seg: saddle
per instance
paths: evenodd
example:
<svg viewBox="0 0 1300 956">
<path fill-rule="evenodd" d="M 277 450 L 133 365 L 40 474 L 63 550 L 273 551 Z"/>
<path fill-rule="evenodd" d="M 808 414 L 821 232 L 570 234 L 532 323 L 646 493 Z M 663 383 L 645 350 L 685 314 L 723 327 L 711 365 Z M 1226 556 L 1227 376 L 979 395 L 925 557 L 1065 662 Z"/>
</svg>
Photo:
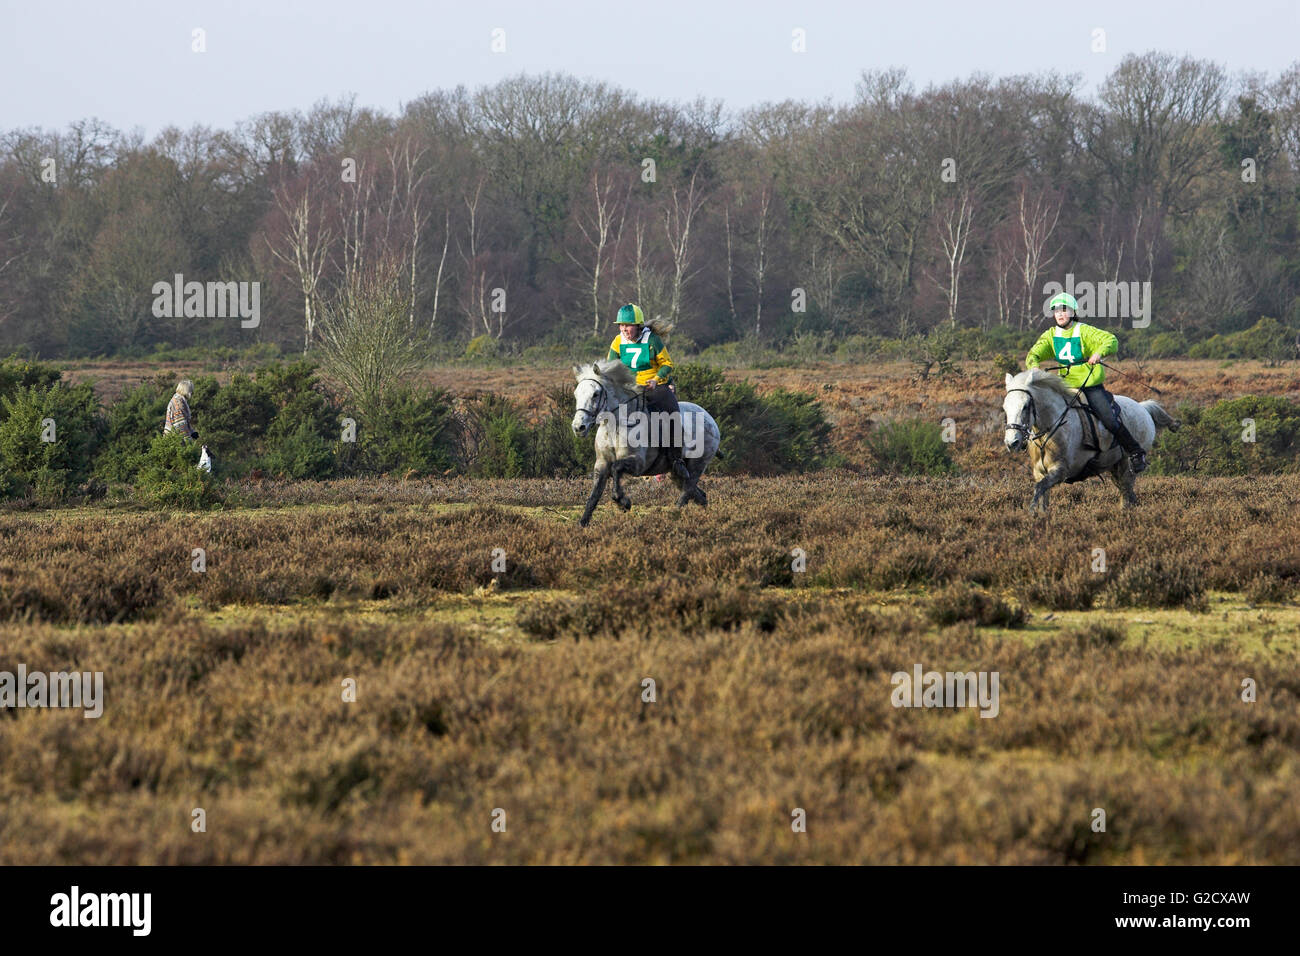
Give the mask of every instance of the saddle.
<svg viewBox="0 0 1300 956">
<path fill-rule="evenodd" d="M 1064 483 L 1073 483 L 1101 475 L 1108 466 L 1099 465 L 1100 456 L 1115 446 L 1115 438 L 1111 436 L 1111 445 L 1105 449 L 1101 449 L 1096 415 L 1085 400 L 1076 399 L 1070 407 L 1080 416 L 1084 426 L 1082 444 L 1083 450 L 1091 450 L 1093 454 L 1080 471 L 1065 480 Z M 1122 425 L 1122 418 L 1119 406 L 1111 394 L 1110 402 L 1115 421 Z"/>
</svg>

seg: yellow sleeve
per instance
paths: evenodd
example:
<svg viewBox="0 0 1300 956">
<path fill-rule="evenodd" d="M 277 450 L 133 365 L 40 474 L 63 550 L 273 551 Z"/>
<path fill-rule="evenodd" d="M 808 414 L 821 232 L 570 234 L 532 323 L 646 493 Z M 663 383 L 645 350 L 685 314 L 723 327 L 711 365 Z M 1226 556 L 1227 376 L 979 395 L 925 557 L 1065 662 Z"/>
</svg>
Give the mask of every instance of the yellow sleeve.
<svg viewBox="0 0 1300 956">
<path fill-rule="evenodd" d="M 1037 367 L 1041 361 L 1055 357 L 1052 349 L 1051 340 L 1053 334 L 1052 329 L 1047 329 L 1027 353 L 1025 364 L 1027 368 Z"/>
<path fill-rule="evenodd" d="M 662 384 L 671 380 L 673 365 L 665 346 L 660 342 L 660 349 L 653 359 L 652 364 L 656 376 Z"/>
</svg>

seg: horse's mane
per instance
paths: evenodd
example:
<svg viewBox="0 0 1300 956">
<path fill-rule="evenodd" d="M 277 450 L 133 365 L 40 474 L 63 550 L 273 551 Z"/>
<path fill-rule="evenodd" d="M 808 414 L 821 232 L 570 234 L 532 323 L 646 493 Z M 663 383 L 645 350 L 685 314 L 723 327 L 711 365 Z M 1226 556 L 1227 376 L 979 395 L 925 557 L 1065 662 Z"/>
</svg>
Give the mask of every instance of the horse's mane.
<svg viewBox="0 0 1300 956">
<path fill-rule="evenodd" d="M 635 373 L 618 359 L 606 359 L 594 363 L 589 366 L 581 366 L 575 367 L 576 376 L 580 380 L 587 374 L 594 373 L 597 377 L 614 384 L 629 388 L 635 385 L 636 381 Z"/>
<path fill-rule="evenodd" d="M 1027 383 L 1053 390 L 1064 398 L 1068 399 L 1072 397 L 1075 390 L 1064 382 L 1061 376 L 1036 367 L 1028 371 Z"/>
</svg>

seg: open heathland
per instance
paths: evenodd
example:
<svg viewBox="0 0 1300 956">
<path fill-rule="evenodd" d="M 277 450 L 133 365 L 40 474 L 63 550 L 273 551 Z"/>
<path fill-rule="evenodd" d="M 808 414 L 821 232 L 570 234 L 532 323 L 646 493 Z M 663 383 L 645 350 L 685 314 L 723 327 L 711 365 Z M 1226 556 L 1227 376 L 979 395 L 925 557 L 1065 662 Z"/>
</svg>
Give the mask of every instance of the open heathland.
<svg viewBox="0 0 1300 956">
<path fill-rule="evenodd" d="M 629 515 L 602 505 L 589 529 L 575 526 L 587 482 L 577 480 L 246 483 L 238 509 L 170 513 L 108 503 L 47 511 L 11 505 L 0 516 L 0 671 L 103 671 L 104 716 L 87 720 L 80 710 L 0 709 L 0 863 L 719 862 L 1300 863 L 1300 663 L 1300 540 L 1289 534 L 1299 477 L 1201 479 L 1142 477 L 1140 508 L 1121 513 L 1114 489 L 1096 482 L 1059 489 L 1047 520 L 1026 515 L 1027 478 L 869 479 L 834 470 L 812 476 L 707 480 L 712 506 L 677 511 L 669 483 L 631 481 Z M 896 708 L 892 674 L 923 671 L 997 673 L 996 717 L 974 708 Z"/>
</svg>

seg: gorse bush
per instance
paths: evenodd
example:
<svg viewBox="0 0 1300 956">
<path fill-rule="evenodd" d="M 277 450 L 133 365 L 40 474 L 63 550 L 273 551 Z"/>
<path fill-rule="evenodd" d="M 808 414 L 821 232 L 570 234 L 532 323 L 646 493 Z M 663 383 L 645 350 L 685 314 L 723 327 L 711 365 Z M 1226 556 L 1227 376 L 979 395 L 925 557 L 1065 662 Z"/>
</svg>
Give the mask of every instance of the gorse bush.
<svg viewBox="0 0 1300 956">
<path fill-rule="evenodd" d="M 208 446 L 222 476 L 239 477 L 257 469 L 273 476 L 300 479 L 328 478 L 339 470 L 335 450 L 341 431 L 339 412 L 320 384 L 314 365 L 300 361 L 267 366 L 252 376 L 238 373 L 223 387 L 213 377 L 196 378 L 190 406 L 200 443 Z M 176 380 L 160 376 L 129 391 L 108 410 L 108 438 L 96 467 L 97 475 L 107 480 L 133 482 L 143 457 L 161 431 Z"/>
<path fill-rule="evenodd" d="M 901 420 L 884 424 L 871 431 L 866 440 L 866 446 L 876 470 L 881 473 L 911 476 L 946 475 L 956 472 L 956 466 L 951 459 L 949 443 L 944 442 L 939 424 L 924 420 Z"/>
<path fill-rule="evenodd" d="M 1182 425 L 1178 432 L 1164 434 L 1157 445 L 1152 471 L 1157 474 L 1196 474 L 1206 476 L 1223 476 L 1288 472 L 1300 467 L 1300 404 L 1281 397 L 1252 395 L 1218 402 L 1206 409 L 1185 406 L 1178 409 Z"/>
<path fill-rule="evenodd" d="M 197 468 L 201 453 L 200 445 L 175 433 L 159 434 L 152 441 L 149 449 L 135 464 L 136 490 L 146 501 L 162 507 L 183 510 L 200 510 L 221 502 L 224 497 L 219 483 L 210 473 Z"/>
<path fill-rule="evenodd" d="M 385 394 L 370 416 L 358 417 L 357 456 L 356 469 L 379 473 L 426 475 L 440 474 L 456 468 L 461 426 L 451 394 L 442 389 L 420 390 L 409 387 L 399 387 Z"/>
<path fill-rule="evenodd" d="M 559 385 L 546 395 L 543 415 L 532 430 L 531 473 L 537 477 L 561 477 L 582 475 L 592 470 L 594 458 L 591 438 L 576 436 L 572 429 L 574 401 L 571 389 Z"/>
<path fill-rule="evenodd" d="M 60 382 L 62 373 L 57 367 L 13 356 L 0 360 L 0 398 L 13 395 L 19 388 L 31 388 L 46 389 Z"/>
<path fill-rule="evenodd" d="M 840 463 L 830 448 L 831 427 L 822 407 L 811 395 L 779 389 L 760 396 L 752 384 L 728 382 L 720 369 L 697 364 L 687 364 L 674 369 L 678 400 L 699 404 L 715 419 L 722 436 L 718 460 L 709 469 L 721 473 L 740 471 L 756 474 L 777 474 L 812 470 Z"/>
<path fill-rule="evenodd" d="M 4 469 L 3 481 L 9 493 L 31 494 L 40 499 L 59 500 L 72 493 L 90 477 L 95 453 L 103 439 L 104 425 L 93 390 L 88 384 L 70 386 L 54 385 L 17 386 L 12 393 L 0 396 L 0 464 Z"/>
<path fill-rule="evenodd" d="M 152 381 L 143 383 L 128 391 L 107 409 L 106 434 L 102 450 L 95 463 L 95 475 L 107 481 L 132 482 L 143 455 L 149 450 L 152 440 L 161 434 L 166 412 L 175 384 L 170 378 L 160 376 Z"/>
<path fill-rule="evenodd" d="M 513 478 L 529 476 L 530 470 L 531 433 L 520 407 L 503 397 L 489 394 L 478 397 L 467 403 L 465 414 L 465 430 L 470 439 L 466 444 L 465 461 L 470 474 L 479 477 Z"/>
<path fill-rule="evenodd" d="M 1275 318 L 1261 317 L 1251 328 L 1236 332 L 1215 335 L 1190 347 L 1185 354 L 1192 358 L 1217 359 L 1251 359 L 1262 360 L 1271 365 L 1300 358 L 1297 342 L 1300 337 L 1295 329 L 1285 326 Z"/>
</svg>

